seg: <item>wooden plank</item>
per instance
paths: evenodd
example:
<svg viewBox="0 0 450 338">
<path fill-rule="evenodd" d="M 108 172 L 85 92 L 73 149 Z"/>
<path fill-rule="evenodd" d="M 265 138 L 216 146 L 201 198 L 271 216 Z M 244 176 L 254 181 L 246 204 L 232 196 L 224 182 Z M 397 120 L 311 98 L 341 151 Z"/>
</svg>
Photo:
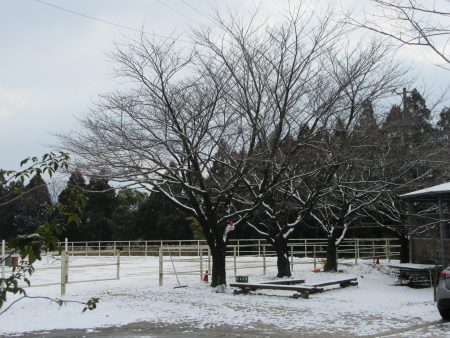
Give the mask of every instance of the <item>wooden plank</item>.
<svg viewBox="0 0 450 338">
<path fill-rule="evenodd" d="M 353 278 L 343 279 L 331 281 L 324 282 L 320 283 L 310 284 L 306 284 L 303 286 L 314 287 L 321 287 L 333 285 L 337 284 L 344 285 L 349 285 L 353 282 L 357 282 L 357 278 L 355 277 Z"/>
<path fill-rule="evenodd" d="M 292 279 L 288 280 L 280 280 L 265 282 L 261 282 L 258 284 L 264 284 L 281 285 L 290 285 L 301 284 L 305 282 L 305 280 L 303 279 Z"/>
<path fill-rule="evenodd" d="M 321 289 L 313 286 L 309 286 L 287 285 L 271 284 L 253 283 L 230 283 L 229 286 L 232 287 L 237 287 L 242 289 L 246 289 L 252 291 L 259 289 L 283 290 L 301 292 L 306 291 L 319 292 L 322 290 Z"/>
</svg>

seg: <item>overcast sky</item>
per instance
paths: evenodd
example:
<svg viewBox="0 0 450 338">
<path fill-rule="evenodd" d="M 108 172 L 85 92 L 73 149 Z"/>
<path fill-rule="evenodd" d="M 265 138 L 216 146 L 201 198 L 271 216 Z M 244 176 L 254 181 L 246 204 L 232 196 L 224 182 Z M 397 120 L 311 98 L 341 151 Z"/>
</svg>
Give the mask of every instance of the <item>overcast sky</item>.
<svg viewBox="0 0 450 338">
<path fill-rule="evenodd" d="M 51 4 L 92 17 L 88 18 L 47 5 L 37 0 L 0 0 L 0 169 L 16 169 L 21 159 L 31 155 L 39 156 L 51 150 L 49 145 L 57 143 L 57 139 L 51 135 L 57 132 L 67 132 L 77 126 L 76 116 L 82 117 L 95 102 L 98 94 L 113 88 L 118 84 L 112 76 L 112 65 L 107 56 L 107 52 L 113 50 L 115 42 L 123 42 L 125 37 L 136 34 L 131 30 L 114 26 L 91 18 L 96 18 L 127 27 L 163 35 L 180 34 L 188 38 L 190 27 L 200 24 L 208 24 L 208 15 L 213 7 L 224 13 L 230 9 L 238 10 L 243 16 L 252 11 L 260 4 L 260 16 L 269 16 L 275 20 L 280 11 L 287 6 L 287 1 L 273 0 L 254 1 L 250 0 L 76 0 L 45 0 Z M 448 86 L 450 73 L 432 65 L 431 55 L 418 48 L 403 48 L 399 53 L 399 59 L 414 66 L 418 82 L 417 86 L 442 90 Z M 359 6 L 361 1 L 343 0 L 343 6 Z M 309 3 L 327 6 L 328 0 L 316 0 Z"/>
</svg>

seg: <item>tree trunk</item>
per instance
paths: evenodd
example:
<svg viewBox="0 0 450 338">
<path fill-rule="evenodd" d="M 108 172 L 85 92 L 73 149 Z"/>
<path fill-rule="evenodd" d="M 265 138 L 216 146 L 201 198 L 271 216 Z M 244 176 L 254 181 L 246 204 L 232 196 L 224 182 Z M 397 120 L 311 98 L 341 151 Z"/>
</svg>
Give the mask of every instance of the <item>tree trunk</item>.
<svg viewBox="0 0 450 338">
<path fill-rule="evenodd" d="M 289 252 L 287 244 L 287 240 L 282 236 L 278 236 L 271 243 L 277 255 L 277 267 L 278 271 L 277 276 L 278 278 L 287 277 L 291 277 L 291 274 L 289 258 Z"/>
<path fill-rule="evenodd" d="M 324 268 L 325 271 L 337 271 L 337 265 L 338 267 L 337 260 L 337 252 L 336 239 L 334 235 L 332 235 L 328 238 L 327 253 L 326 251 L 327 256 L 327 260 L 326 264 Z"/>
<path fill-rule="evenodd" d="M 226 285 L 226 244 L 222 241 L 217 240 L 215 244 L 211 249 L 212 261 L 212 271 L 211 286 L 214 287 L 221 285 Z"/>
<path fill-rule="evenodd" d="M 400 263 L 409 263 L 410 259 L 409 246 L 409 240 L 407 236 L 401 236 L 401 235 L 398 237 L 400 241 Z"/>
</svg>

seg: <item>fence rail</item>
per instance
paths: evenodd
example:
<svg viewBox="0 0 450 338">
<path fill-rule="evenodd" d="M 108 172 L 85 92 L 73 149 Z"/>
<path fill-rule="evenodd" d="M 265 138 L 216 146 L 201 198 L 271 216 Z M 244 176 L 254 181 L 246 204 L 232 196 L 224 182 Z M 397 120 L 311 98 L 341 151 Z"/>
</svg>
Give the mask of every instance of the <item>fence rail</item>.
<svg viewBox="0 0 450 338">
<path fill-rule="evenodd" d="M 205 240 L 165 240 L 163 241 L 97 241 L 75 242 L 67 242 L 69 254 L 90 256 L 95 255 L 102 256 L 107 251 L 111 251 L 120 250 L 122 256 L 159 256 L 159 247 L 172 247 L 171 252 L 171 256 L 192 255 L 200 256 L 200 247 L 208 245 Z M 364 258 L 376 257 L 398 258 L 400 245 L 398 239 L 392 238 L 356 238 L 354 239 L 344 239 L 338 249 L 338 253 L 346 257 L 349 256 Z M 263 247 L 270 248 L 264 239 L 238 239 L 229 241 L 227 252 L 231 255 L 233 251 L 232 247 L 236 246 L 236 256 L 251 255 L 256 255 L 261 256 Z M 303 251 L 304 256 L 312 253 L 315 247 L 318 253 L 325 252 L 327 245 L 327 239 L 323 238 L 290 239 L 287 246 L 295 246 L 297 249 L 295 255 L 301 255 Z"/>
<path fill-rule="evenodd" d="M 66 240 L 62 245 L 64 249 L 61 255 L 61 264 L 57 267 L 49 267 L 45 269 L 61 269 L 61 277 L 59 282 L 44 284 L 48 285 L 61 285 L 61 295 L 65 294 L 67 284 L 116 279 L 120 279 L 120 256 L 150 256 L 159 257 L 159 284 L 163 285 L 164 275 L 197 275 L 202 279 L 206 271 L 211 271 L 211 254 L 206 242 L 201 240 L 169 241 L 108 241 L 70 242 Z M 261 239 L 246 239 L 244 240 L 230 240 L 227 248 L 226 269 L 236 276 L 239 271 L 253 269 L 261 269 L 265 275 L 267 268 L 276 266 L 276 253 L 271 246 Z M 393 238 L 358 238 L 356 239 L 344 239 L 337 250 L 338 259 L 354 260 L 354 264 L 358 264 L 358 259 L 370 259 L 383 258 L 389 260 L 398 258 L 400 245 L 398 240 Z M 116 278 L 93 279 L 87 280 L 69 280 L 69 256 L 112 256 L 116 255 L 116 262 L 109 264 L 91 264 L 71 266 L 71 268 L 95 268 L 101 266 L 116 266 Z M 313 263 L 315 269 L 326 256 L 327 240 L 323 238 L 316 239 L 292 239 L 288 242 L 291 270 L 298 264 Z M 4 261 L 2 267 L 2 279 L 5 274 Z M 6 246 L 2 244 L 2 253 L 7 252 Z"/>
</svg>

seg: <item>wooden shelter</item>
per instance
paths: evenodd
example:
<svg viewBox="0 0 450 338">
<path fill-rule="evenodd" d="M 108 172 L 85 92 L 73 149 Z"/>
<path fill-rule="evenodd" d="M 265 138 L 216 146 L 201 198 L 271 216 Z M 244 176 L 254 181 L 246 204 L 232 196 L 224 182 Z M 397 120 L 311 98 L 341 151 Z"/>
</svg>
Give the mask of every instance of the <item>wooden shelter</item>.
<svg viewBox="0 0 450 338">
<path fill-rule="evenodd" d="M 434 212 L 421 214 L 421 218 L 426 219 L 426 225 L 424 233 L 428 234 L 428 236 L 410 235 L 410 260 L 414 263 L 438 263 L 445 267 L 450 261 L 450 240 L 448 228 L 449 220 L 450 182 L 441 184 L 401 195 L 398 197 L 408 204 L 408 221 L 413 230 L 422 225 L 418 220 L 419 212 L 418 208 L 420 204 L 424 205 L 434 205 Z M 437 236 L 429 236 L 433 233 L 432 229 L 438 229 Z"/>
</svg>

